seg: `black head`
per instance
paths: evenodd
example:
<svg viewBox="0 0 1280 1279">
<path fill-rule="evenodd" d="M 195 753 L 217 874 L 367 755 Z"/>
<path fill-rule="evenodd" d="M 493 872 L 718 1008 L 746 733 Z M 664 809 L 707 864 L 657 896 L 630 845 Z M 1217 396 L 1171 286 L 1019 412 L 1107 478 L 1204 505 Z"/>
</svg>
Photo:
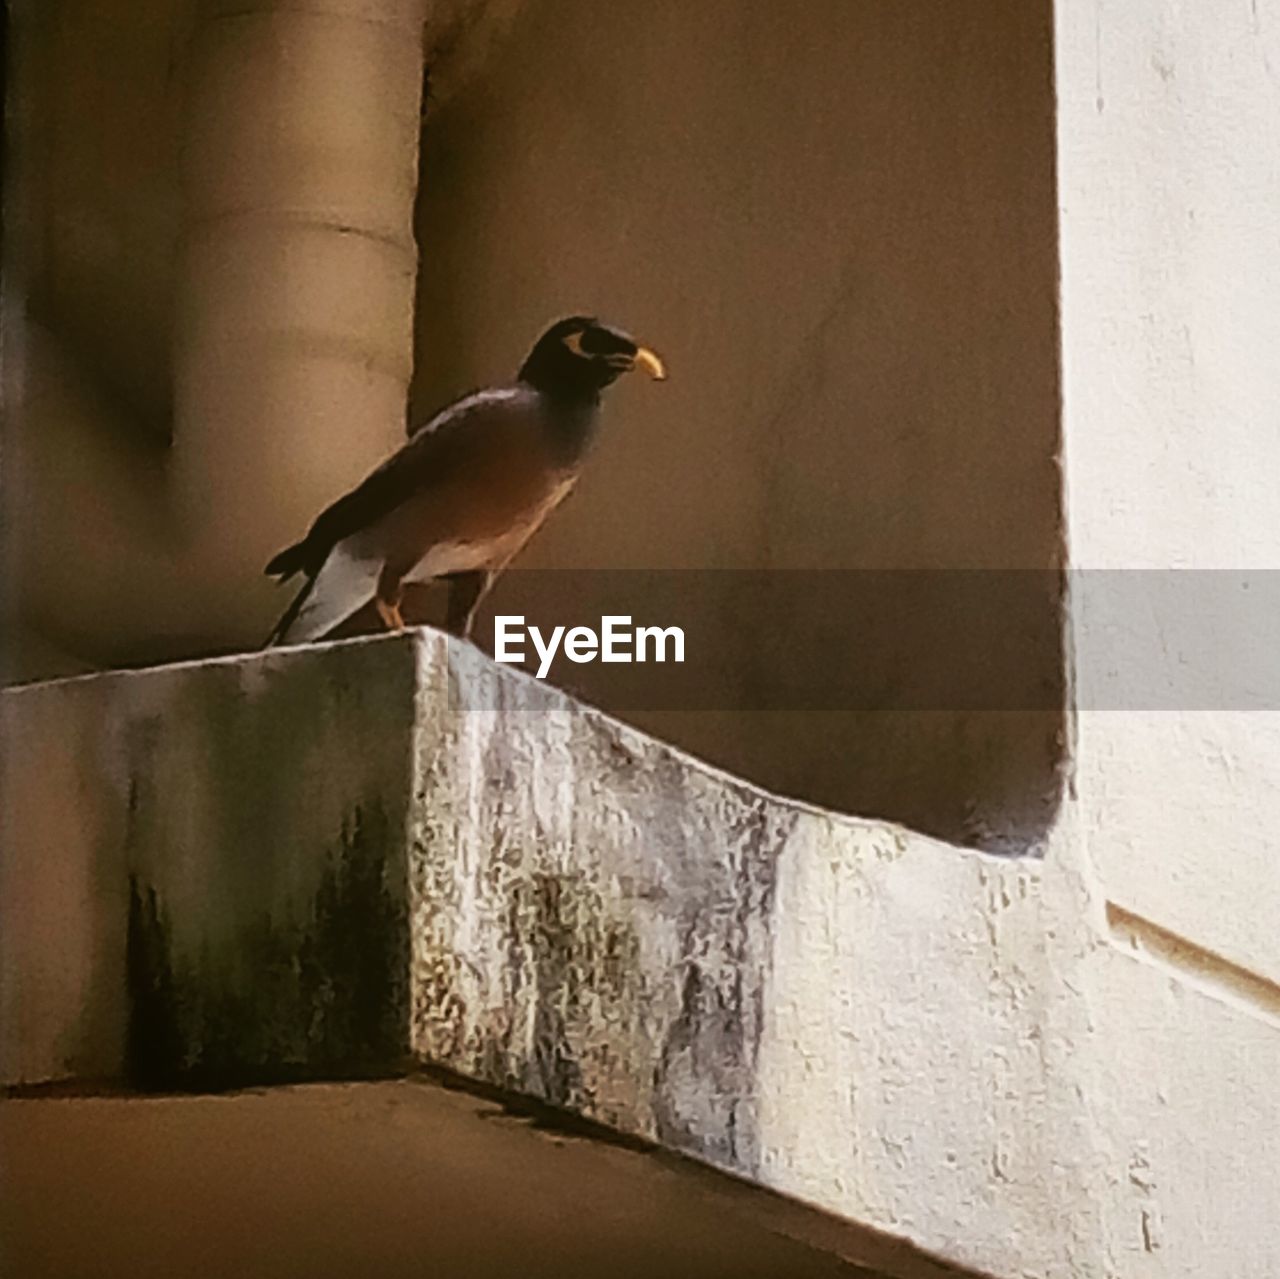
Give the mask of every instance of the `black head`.
<svg viewBox="0 0 1280 1279">
<path fill-rule="evenodd" d="M 667 376 L 663 362 L 653 351 L 640 345 L 626 333 L 601 323 L 590 317 L 574 316 L 556 322 L 539 339 L 519 372 L 520 379 L 542 391 L 565 398 L 592 398 L 624 373 L 641 368 L 660 381 Z"/>
</svg>

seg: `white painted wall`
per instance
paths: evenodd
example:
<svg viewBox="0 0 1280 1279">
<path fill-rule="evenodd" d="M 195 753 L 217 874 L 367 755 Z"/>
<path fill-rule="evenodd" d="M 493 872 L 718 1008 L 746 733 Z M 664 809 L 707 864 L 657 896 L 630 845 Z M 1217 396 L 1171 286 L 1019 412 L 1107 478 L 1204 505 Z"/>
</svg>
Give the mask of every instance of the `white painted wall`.
<svg viewBox="0 0 1280 1279">
<path fill-rule="evenodd" d="M 1074 0 L 1058 5 L 1058 53 L 1066 480 L 1070 558 L 1077 569 L 1280 569 L 1276 479 L 1280 472 L 1280 160 L 1280 2 L 1186 5 L 1164 0 Z M 1196 607 L 1215 613 L 1220 644 L 1269 644 L 1265 615 L 1238 614 L 1199 577 L 1163 590 L 1170 615 L 1152 620 L 1150 579 L 1124 585 L 1086 575 L 1079 584 L 1072 629 L 1082 683 L 1076 780 L 1092 857 L 1110 900 L 1273 980 L 1280 980 L 1280 715 L 1220 706 L 1191 711 L 1182 695 L 1196 683 L 1183 658 L 1218 682 L 1214 644 L 1195 640 L 1206 624 L 1188 615 Z M 1154 661 L 1171 649 L 1173 688 L 1160 713 L 1097 710 L 1091 684 L 1114 641 L 1103 627 L 1106 621 L 1148 632 Z"/>
<path fill-rule="evenodd" d="M 1274 1084 L 1280 1061 L 1280 715 L 1212 696 L 1269 643 L 1267 610 L 1242 617 L 1220 577 L 1100 577 L 1095 570 L 1277 569 L 1280 561 L 1275 479 L 1280 470 L 1280 234 L 1280 78 L 1280 2 L 1187 4 L 1164 0 L 1060 0 L 1057 15 L 1066 510 L 1071 563 L 1078 569 L 1069 621 L 1080 698 L 1072 791 L 1045 872 L 1046 905 L 1066 926 L 1050 943 L 1063 984 L 1050 1009 L 1046 1043 L 1064 1080 L 1080 1090 L 1087 1137 L 1066 1155 L 1078 1174 L 1081 1248 L 1093 1250 L 1092 1274 L 1265 1279 L 1280 1273 L 1274 1178 L 1280 1163 L 1280 1112 Z M 1116 708 L 1142 683 L 1161 709 Z M 1100 693 L 1109 660 L 1124 651 L 1130 664 Z M 1259 704 L 1276 688 L 1254 687 Z"/>
</svg>

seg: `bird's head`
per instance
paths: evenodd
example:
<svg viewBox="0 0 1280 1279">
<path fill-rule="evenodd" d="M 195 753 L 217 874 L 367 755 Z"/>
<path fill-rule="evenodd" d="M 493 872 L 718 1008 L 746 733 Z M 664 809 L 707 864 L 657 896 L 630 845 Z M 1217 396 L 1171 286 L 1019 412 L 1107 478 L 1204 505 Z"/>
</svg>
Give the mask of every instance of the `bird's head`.
<svg viewBox="0 0 1280 1279">
<path fill-rule="evenodd" d="M 575 316 L 557 321 L 540 337 L 520 370 L 519 379 L 542 391 L 571 398 L 595 395 L 623 374 L 641 368 L 658 381 L 666 378 L 663 361 L 651 350 L 621 331 L 589 317 Z"/>
</svg>

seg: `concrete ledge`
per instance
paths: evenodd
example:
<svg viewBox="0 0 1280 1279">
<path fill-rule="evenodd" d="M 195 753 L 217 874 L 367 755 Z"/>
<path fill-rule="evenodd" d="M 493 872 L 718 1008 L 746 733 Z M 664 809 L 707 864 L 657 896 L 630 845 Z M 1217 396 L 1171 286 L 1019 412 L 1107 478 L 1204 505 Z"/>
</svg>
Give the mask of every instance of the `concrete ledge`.
<svg viewBox="0 0 1280 1279">
<path fill-rule="evenodd" d="M 978 1259 L 1040 1206 L 1041 1151 L 1026 1122 L 1027 1101 L 1044 1091 L 1038 1037 L 1039 865 L 969 854 L 892 826 L 836 816 L 765 795 L 432 631 L 26 687 L 2 695 L 6 756 L 1 892 L 8 907 L 0 947 L 3 1080 L 109 1079 L 165 1089 L 391 1073 L 425 1062 L 534 1097 L 887 1231 Z"/>
<path fill-rule="evenodd" d="M 416 668 L 413 641 L 403 640 L 95 676 L 9 690 L 2 696 L 4 838 L 0 888 L 7 903 L 0 953 L 3 1079 L 13 1084 L 58 1079 L 123 1080 L 147 1087 L 203 1086 L 381 1072 L 408 1056 L 406 848 Z"/>
</svg>

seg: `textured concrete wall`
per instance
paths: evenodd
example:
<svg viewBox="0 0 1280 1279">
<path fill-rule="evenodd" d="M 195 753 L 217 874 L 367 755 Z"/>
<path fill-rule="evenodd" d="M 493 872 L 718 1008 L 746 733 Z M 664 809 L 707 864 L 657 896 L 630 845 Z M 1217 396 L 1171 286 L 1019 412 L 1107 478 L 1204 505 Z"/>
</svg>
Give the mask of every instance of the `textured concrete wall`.
<svg viewBox="0 0 1280 1279">
<path fill-rule="evenodd" d="M 414 675 L 411 654 L 396 647 L 341 650 L 300 662 L 287 656 L 96 677 L 6 692 L 0 700 L 3 742 L 0 883 L 5 903 L 0 972 L 0 1068 L 6 1081 L 129 1078 L 152 1086 L 383 1069 L 404 1056 L 407 947 L 404 838 Z"/>
<path fill-rule="evenodd" d="M 1271 1279 L 1280 1251 L 1269 1203 L 1278 1132 L 1272 1082 L 1280 1066 L 1280 1020 L 1257 984 L 1230 985 L 1119 925 L 1091 861 L 1082 805 L 1067 806 L 1046 859 L 1003 859 L 958 849 L 891 825 L 843 817 L 772 797 L 430 631 L 5 692 L 5 755 L 1 889 L 7 906 L 0 944 L 4 1079 L 107 1078 L 179 1087 L 402 1070 L 412 1061 L 439 1065 L 651 1140 L 983 1272 L 1039 1279 L 1123 1279 L 1204 1274 L 1229 1256 L 1233 1279 Z"/>
<path fill-rule="evenodd" d="M 1062 7 L 1060 29 L 1066 464 L 1073 559 L 1083 569 L 1227 570 L 1280 568 L 1280 532 L 1271 480 L 1280 464 L 1280 318 L 1270 302 L 1280 288 L 1280 251 L 1273 213 L 1280 201 L 1280 157 L 1274 144 L 1275 69 L 1280 63 L 1280 5 L 1271 0 L 1210 12 L 1145 0 L 1118 8 L 1090 3 Z M 1280 797 L 1274 780 L 1280 763 L 1280 704 L 1274 685 L 1255 689 L 1261 709 L 1243 712 L 1220 700 L 1198 711 L 1177 703 L 1167 713 L 1081 716 L 1077 786 L 1102 837 L 1094 854 L 1114 901 L 1277 983 L 1280 979 L 1274 920 L 1280 915 Z M 1180 610 L 1159 620 L 1161 644 L 1187 661 L 1226 671 L 1220 654 L 1250 653 L 1250 628 L 1267 644 L 1274 637 L 1228 596 L 1190 587 L 1175 597 Z M 1106 644 L 1107 610 L 1086 608 L 1097 593 L 1086 590 L 1072 626 L 1086 661 Z M 1211 647 L 1186 646 L 1198 630 L 1194 610 L 1218 615 L 1197 632 L 1217 640 Z M 1143 587 L 1135 584 L 1130 600 L 1131 624 L 1142 625 Z"/>
<path fill-rule="evenodd" d="M 1250 617 L 1244 596 L 1210 586 L 1213 570 L 1277 568 L 1280 552 L 1272 479 L 1280 462 L 1280 368 L 1272 355 L 1280 336 L 1273 299 L 1280 284 L 1280 248 L 1274 232 L 1280 173 L 1275 142 L 1276 67 L 1280 65 L 1280 4 L 1194 6 L 1151 0 L 1119 5 L 1082 0 L 1057 6 L 1066 496 L 1071 558 L 1084 575 L 1069 618 L 1079 686 L 1073 794 L 1049 860 L 1074 878 L 1103 934 L 1126 958 L 1090 953 L 1078 970 L 1077 1052 L 1064 1068 L 1091 1084 L 1096 1120 L 1091 1174 L 1111 1273 L 1127 1276 L 1272 1275 L 1280 1271 L 1272 1172 L 1280 1163 L 1280 1115 L 1273 1082 L 1280 1063 L 1280 956 L 1275 923 L 1280 910 L 1279 722 L 1274 683 L 1250 688 L 1252 711 L 1226 697 L 1235 660 L 1248 673 L 1255 644 L 1274 645 L 1271 616 Z M 1150 638 L 1149 670 L 1130 670 L 1122 696 L 1147 679 L 1168 677 L 1154 711 L 1108 709 L 1095 695 L 1116 624 Z M 1095 576 L 1096 569 L 1143 569 L 1170 576 L 1162 587 Z M 1208 702 L 1190 678 L 1204 675 Z"/>
<path fill-rule="evenodd" d="M 965 1206 L 990 1185 L 993 1161 L 1009 1189 L 989 1228 L 1001 1234 L 1033 1203 L 1040 1158 L 1016 1133 L 1023 1086 L 1038 1073 L 1014 945 L 1035 918 L 1035 867 L 962 853 L 902 829 L 837 817 L 774 799 L 440 636 L 428 634 L 35 686 L 5 693 L 5 739 L 27 745 L 4 769 L 3 899 L 25 905 L 0 935 L 6 1081 L 93 1077 L 180 1088 L 403 1069 L 410 1056 L 550 1103 L 668 1147 L 961 1259 L 982 1259 L 993 1243 Z M 917 1192 L 946 1150 L 953 1186 L 924 1205 Z"/>
<path fill-rule="evenodd" d="M 426 787 L 414 843 L 414 1047 L 420 1056 L 544 1099 L 820 1203 L 843 1215 L 933 1240 L 963 1238 L 971 1261 L 1033 1208 L 1043 1153 L 1026 1128 L 1028 1102 L 1044 1088 L 1033 1033 L 1038 973 L 1036 866 L 967 854 L 895 827 L 843 818 L 780 801 L 543 687 L 458 654 L 449 688 L 427 649 L 418 772 Z M 965 1207 L 993 1186 L 993 1167 L 1005 1189 L 981 1226 Z"/>
</svg>

